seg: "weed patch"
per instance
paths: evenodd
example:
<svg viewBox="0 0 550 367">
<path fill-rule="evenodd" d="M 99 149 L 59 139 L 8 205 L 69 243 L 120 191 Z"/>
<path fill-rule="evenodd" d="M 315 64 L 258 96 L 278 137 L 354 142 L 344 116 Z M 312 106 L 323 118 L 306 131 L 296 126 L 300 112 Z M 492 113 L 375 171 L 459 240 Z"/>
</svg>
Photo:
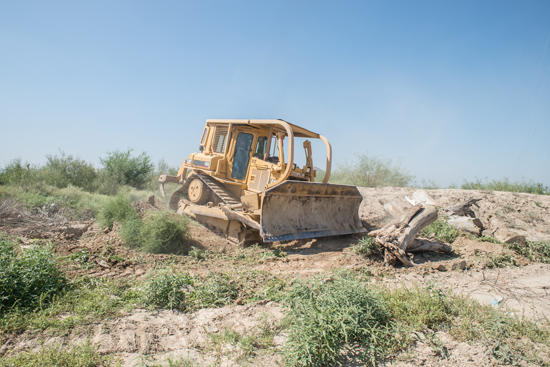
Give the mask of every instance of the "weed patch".
<svg viewBox="0 0 550 367">
<path fill-rule="evenodd" d="M 525 245 L 518 244 L 520 243 L 505 244 L 506 247 L 527 258 L 532 261 L 539 261 L 543 263 L 550 263 L 550 242 L 526 241 Z"/>
<path fill-rule="evenodd" d="M 143 290 L 142 301 L 145 305 L 157 306 L 172 309 L 186 310 L 187 301 L 190 291 L 189 286 L 193 286 L 194 280 L 189 274 L 176 273 L 174 270 L 161 270 L 151 277 L 146 283 Z"/>
<path fill-rule="evenodd" d="M 509 266 L 513 266 L 517 265 L 516 260 L 512 254 L 507 254 L 509 253 L 502 252 L 502 253 L 495 255 L 490 255 L 486 265 L 486 267 L 491 269 L 494 268 L 503 268 Z"/>
<path fill-rule="evenodd" d="M 209 273 L 205 280 L 199 283 L 195 283 L 196 285 L 195 289 L 192 294 L 192 299 L 195 308 L 219 307 L 230 304 L 233 301 L 237 299 L 239 294 L 234 280 L 233 282 L 226 274 Z"/>
<path fill-rule="evenodd" d="M 89 341 L 81 345 L 74 346 L 70 352 L 60 346 L 50 346 L 42 348 L 39 352 L 22 352 L 17 355 L 0 359 L 0 367 L 10 367 L 14 366 L 23 367 L 96 367 L 100 366 L 105 367 L 115 366 L 120 364 L 116 362 L 112 356 L 105 356 L 98 353 L 96 348 Z"/>
<path fill-rule="evenodd" d="M 429 225 L 422 229 L 423 230 L 419 233 L 423 236 L 432 236 L 444 242 L 449 244 L 453 243 L 460 234 L 460 231 L 439 217 L 438 219 Z"/>
<path fill-rule="evenodd" d="M 5 313 L 0 320 L 0 329 L 2 333 L 19 330 L 23 331 L 29 328 L 40 330 L 50 329 L 55 330 L 61 330 L 75 327 L 116 315 L 123 308 L 131 309 L 133 304 L 139 303 L 139 293 L 134 290 L 132 284 L 121 280 L 100 279 L 88 277 L 82 277 L 67 286 L 64 291 L 59 293 L 46 305 L 41 305 L 31 313 L 18 309 L 12 309 Z"/>
</svg>

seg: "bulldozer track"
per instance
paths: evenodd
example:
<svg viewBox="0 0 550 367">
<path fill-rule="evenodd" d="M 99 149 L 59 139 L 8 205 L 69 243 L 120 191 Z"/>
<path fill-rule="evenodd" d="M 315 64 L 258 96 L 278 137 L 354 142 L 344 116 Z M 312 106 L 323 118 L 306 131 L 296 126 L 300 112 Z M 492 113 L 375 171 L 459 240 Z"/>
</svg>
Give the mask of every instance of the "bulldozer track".
<svg viewBox="0 0 550 367">
<path fill-rule="evenodd" d="M 196 171 L 195 177 L 199 179 L 224 203 L 228 205 L 236 205 L 241 203 L 217 181 L 210 176 Z M 173 193 L 170 202 L 170 208 L 177 211 L 180 194 L 187 195 L 187 190 L 191 181 L 192 181 L 192 177 L 189 177 L 182 186 Z"/>
<path fill-rule="evenodd" d="M 220 200 L 229 205 L 236 205 L 241 203 L 216 180 L 210 176 L 198 172 L 197 174 L 198 178 L 206 184 L 214 194 L 220 198 Z"/>
</svg>

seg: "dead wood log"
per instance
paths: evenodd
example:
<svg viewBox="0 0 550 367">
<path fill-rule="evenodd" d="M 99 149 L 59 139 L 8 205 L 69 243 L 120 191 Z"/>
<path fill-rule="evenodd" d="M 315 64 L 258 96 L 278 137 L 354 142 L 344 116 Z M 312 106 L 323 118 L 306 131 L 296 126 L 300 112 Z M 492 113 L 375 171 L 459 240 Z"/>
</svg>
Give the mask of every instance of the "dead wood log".
<svg viewBox="0 0 550 367">
<path fill-rule="evenodd" d="M 386 264 L 395 264 L 397 259 L 407 266 L 414 266 L 414 264 L 406 252 L 415 239 L 417 235 L 422 229 L 436 220 L 438 216 L 437 210 L 432 206 L 424 206 L 417 204 L 405 212 L 400 219 L 396 219 L 384 227 L 378 230 L 370 232 L 368 236 L 373 236 L 377 242 L 384 247 L 384 255 Z"/>
<path fill-rule="evenodd" d="M 454 215 L 459 216 L 468 216 L 475 219 L 475 214 L 471 208 L 472 204 L 479 208 L 477 204 L 478 201 L 483 200 L 481 199 L 469 198 L 471 199 L 461 201 L 445 209 L 446 215 L 450 216 Z"/>
</svg>

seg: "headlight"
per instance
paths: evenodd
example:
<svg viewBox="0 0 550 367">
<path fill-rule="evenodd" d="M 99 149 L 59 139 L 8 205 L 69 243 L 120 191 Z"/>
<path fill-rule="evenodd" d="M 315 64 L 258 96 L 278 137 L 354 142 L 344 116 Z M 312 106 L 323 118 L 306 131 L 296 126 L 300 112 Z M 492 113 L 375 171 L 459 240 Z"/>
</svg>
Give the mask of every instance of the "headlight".
<svg viewBox="0 0 550 367">
<path fill-rule="evenodd" d="M 210 162 L 204 162 L 204 167 L 209 167 L 210 166 Z"/>
<path fill-rule="evenodd" d="M 187 159 L 185 160 L 185 164 L 186 164 L 190 165 L 192 161 L 191 159 Z"/>
</svg>

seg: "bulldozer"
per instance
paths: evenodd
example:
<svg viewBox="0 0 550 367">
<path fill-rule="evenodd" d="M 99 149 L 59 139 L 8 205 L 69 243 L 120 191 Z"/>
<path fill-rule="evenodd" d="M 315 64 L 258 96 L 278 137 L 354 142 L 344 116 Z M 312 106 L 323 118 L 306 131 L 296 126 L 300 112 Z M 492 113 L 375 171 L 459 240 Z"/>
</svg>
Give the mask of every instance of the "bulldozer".
<svg viewBox="0 0 550 367">
<path fill-rule="evenodd" d="M 217 229 L 233 242 L 242 243 L 248 238 L 260 237 L 263 242 L 294 240 L 366 232 L 359 219 L 358 210 L 362 198 L 356 186 L 328 184 L 331 171 L 332 152 L 330 142 L 323 136 L 283 120 L 241 120 L 207 119 L 199 144 L 199 152 L 190 154 L 179 168 L 176 176 L 161 175 L 159 179 L 161 196 L 166 197 L 164 183 L 176 183 L 182 185 L 170 196 L 169 207 L 178 213 L 188 215 L 204 225 Z M 305 140 L 302 145 L 305 156 L 305 164 L 301 168 L 295 162 L 295 138 L 318 139 L 325 143 L 327 156 L 325 172 L 322 182 L 315 182 L 316 172 L 313 163 L 311 140 Z"/>
</svg>

